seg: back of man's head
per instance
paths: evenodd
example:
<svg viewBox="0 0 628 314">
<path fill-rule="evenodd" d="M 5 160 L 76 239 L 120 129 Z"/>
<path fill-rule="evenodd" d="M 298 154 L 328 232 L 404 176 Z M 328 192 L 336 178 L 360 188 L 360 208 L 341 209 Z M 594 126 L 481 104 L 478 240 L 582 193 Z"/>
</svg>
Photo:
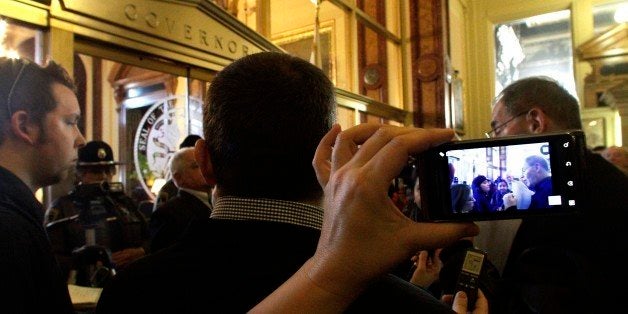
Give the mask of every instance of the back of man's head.
<svg viewBox="0 0 628 314">
<path fill-rule="evenodd" d="M 40 125 L 43 125 L 45 115 L 56 107 L 56 103 L 53 96 L 52 87 L 52 83 L 59 83 L 75 91 L 75 86 L 71 78 L 65 69 L 53 61 L 49 61 L 44 68 L 37 64 L 24 59 L 11 59 L 0 56 L 0 144 L 3 143 L 7 134 L 10 117 L 16 112 L 22 110 L 28 112 L 31 118 Z"/>
<path fill-rule="evenodd" d="M 535 106 L 540 108 L 545 114 L 551 118 L 558 128 L 563 129 L 581 129 L 581 122 L 578 102 L 573 96 L 556 81 L 552 78 L 541 76 L 524 78 L 516 81 L 506 87 L 496 98 L 496 103 L 501 101 L 504 105 L 508 113 L 513 116 L 529 110 Z"/>
<path fill-rule="evenodd" d="M 320 69 L 301 59 L 283 53 L 265 52 L 243 57 L 225 68 L 212 81 L 204 107 L 204 137 L 207 141 L 214 174 L 222 195 L 271 198 L 296 200 L 315 195 L 321 191 L 311 164 L 315 150 L 320 140 L 331 127 L 335 119 L 335 95 L 332 83 Z"/>
<path fill-rule="evenodd" d="M 175 152 L 170 162 L 170 171 L 173 177 L 173 180 L 176 186 L 180 188 L 183 187 L 188 188 L 184 186 L 184 181 L 181 177 L 185 172 L 185 170 L 191 167 L 193 162 L 195 164 L 194 155 L 194 147 L 185 147 Z"/>
<path fill-rule="evenodd" d="M 540 156 L 534 155 L 532 155 L 527 157 L 525 161 L 528 166 L 531 167 L 537 165 L 538 165 L 543 172 L 548 175 L 549 175 L 550 169 L 549 164 L 546 159 Z"/>
</svg>

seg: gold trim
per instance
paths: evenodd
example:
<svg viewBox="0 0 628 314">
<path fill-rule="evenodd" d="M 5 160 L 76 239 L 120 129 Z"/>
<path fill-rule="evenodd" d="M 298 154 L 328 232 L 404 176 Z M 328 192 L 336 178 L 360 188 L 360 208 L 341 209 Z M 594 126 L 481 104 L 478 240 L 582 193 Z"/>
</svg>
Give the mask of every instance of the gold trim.
<svg viewBox="0 0 628 314">
<path fill-rule="evenodd" d="M 16 1 L 12 1 L 2 0 L 2 5 L 0 5 L 0 16 L 14 19 L 44 27 L 48 27 L 48 8 L 41 4 L 34 2 L 28 1 L 24 3 Z"/>
<path fill-rule="evenodd" d="M 338 106 L 349 108 L 368 113 L 404 124 L 406 120 L 410 115 L 410 113 L 404 110 L 379 102 L 365 96 L 357 94 L 337 88 L 336 89 L 336 94 Z"/>
<path fill-rule="evenodd" d="M 101 41 L 161 56 L 183 62 L 218 70 L 240 57 L 249 54 L 262 51 L 282 51 L 269 41 L 247 27 L 207 0 L 181 0 L 177 1 L 161 0 L 137 0 L 133 1 L 111 0 L 104 2 L 87 2 L 83 0 L 56 0 L 51 7 L 51 25 L 66 30 Z"/>
<path fill-rule="evenodd" d="M 79 53 L 102 58 L 122 63 L 140 67 L 155 71 L 186 77 L 186 71 L 184 65 L 179 65 L 156 61 L 151 58 L 142 58 L 140 54 L 129 52 L 111 47 L 109 47 L 96 43 L 79 40 L 75 41 L 75 51 Z"/>
<path fill-rule="evenodd" d="M 70 23 L 52 19 L 51 24 L 58 28 L 65 29 L 72 28 L 75 34 L 90 38 L 86 42 L 90 42 L 97 46 L 106 47 L 110 42 L 111 46 L 107 48 L 114 51 L 121 49 L 128 49 L 137 51 L 134 55 L 141 55 L 148 54 L 179 61 L 179 62 L 201 67 L 212 70 L 220 70 L 233 61 L 209 55 L 205 55 L 197 51 L 193 51 L 180 46 L 162 42 L 161 44 L 152 38 L 145 38 L 146 41 L 150 41 L 151 45 L 111 35 L 97 30 L 75 26 Z M 91 49 L 89 44 L 84 44 L 77 52 L 83 52 Z M 81 39 L 76 42 L 83 42 Z"/>
</svg>

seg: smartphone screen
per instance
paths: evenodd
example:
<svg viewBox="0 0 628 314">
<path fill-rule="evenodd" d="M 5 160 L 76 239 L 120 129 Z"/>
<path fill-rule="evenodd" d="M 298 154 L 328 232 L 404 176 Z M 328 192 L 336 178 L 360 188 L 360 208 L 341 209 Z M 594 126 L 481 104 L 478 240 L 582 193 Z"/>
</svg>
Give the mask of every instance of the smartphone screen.
<svg viewBox="0 0 628 314">
<path fill-rule="evenodd" d="M 531 215 L 563 214 L 576 212 L 580 203 L 582 187 L 584 183 L 581 177 L 583 169 L 584 139 L 580 132 L 566 132 L 566 133 L 454 142 L 436 147 L 418 157 L 414 165 L 418 169 L 422 190 L 421 197 L 422 207 L 427 209 L 432 220 L 485 220 L 519 218 Z"/>
</svg>

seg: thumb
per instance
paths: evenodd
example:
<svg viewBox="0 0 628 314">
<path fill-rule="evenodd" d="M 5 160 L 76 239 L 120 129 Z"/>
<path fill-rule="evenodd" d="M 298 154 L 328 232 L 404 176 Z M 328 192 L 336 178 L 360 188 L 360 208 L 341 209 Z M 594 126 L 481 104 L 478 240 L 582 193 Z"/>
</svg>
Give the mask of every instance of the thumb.
<svg viewBox="0 0 628 314">
<path fill-rule="evenodd" d="M 467 295 L 462 291 L 458 291 L 455 295 L 453 303 L 452 308 L 456 313 L 461 314 L 467 313 L 467 306 L 468 302 Z"/>
</svg>

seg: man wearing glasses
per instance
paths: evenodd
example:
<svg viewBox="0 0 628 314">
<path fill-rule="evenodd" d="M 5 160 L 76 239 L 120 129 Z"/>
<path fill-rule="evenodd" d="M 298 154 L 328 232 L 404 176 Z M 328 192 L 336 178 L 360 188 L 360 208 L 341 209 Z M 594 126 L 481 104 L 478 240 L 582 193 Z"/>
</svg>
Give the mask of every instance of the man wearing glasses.
<svg viewBox="0 0 628 314">
<path fill-rule="evenodd" d="M 50 62 L 44 67 L 22 60 L 0 58 L 0 301 L 3 313 L 74 313 L 66 284 L 55 261 L 43 224 L 44 208 L 34 196 L 35 190 L 56 183 L 65 178 L 76 163 L 78 149 L 86 143 L 77 125 L 81 114 L 73 83 L 66 71 L 56 63 Z"/>
<path fill-rule="evenodd" d="M 528 313 L 538 312 L 559 313 L 605 313 L 620 307 L 622 289 L 610 289 L 626 281 L 625 266 L 620 256 L 628 256 L 625 240 L 628 236 L 627 182 L 626 176 L 598 155 L 587 151 L 585 157 L 587 169 L 577 169 L 584 172 L 587 194 L 582 201 L 583 212 L 576 215 L 564 216 L 534 217 L 523 219 L 513 242 L 503 273 L 505 284 L 505 312 Z M 577 100 L 555 81 L 545 77 L 532 77 L 519 80 L 505 88 L 497 97 L 492 112 L 491 130 L 485 134 L 489 137 L 497 137 L 522 134 L 535 134 L 582 128 Z"/>
<path fill-rule="evenodd" d="M 505 88 L 496 99 L 492 112 L 491 130 L 484 134 L 488 137 L 497 137 L 522 134 L 534 134 L 571 129 L 581 129 L 581 124 L 578 101 L 556 82 L 549 78 L 539 77 L 533 77 L 520 80 Z"/>
</svg>

